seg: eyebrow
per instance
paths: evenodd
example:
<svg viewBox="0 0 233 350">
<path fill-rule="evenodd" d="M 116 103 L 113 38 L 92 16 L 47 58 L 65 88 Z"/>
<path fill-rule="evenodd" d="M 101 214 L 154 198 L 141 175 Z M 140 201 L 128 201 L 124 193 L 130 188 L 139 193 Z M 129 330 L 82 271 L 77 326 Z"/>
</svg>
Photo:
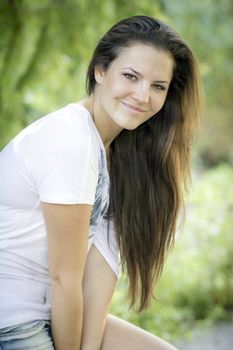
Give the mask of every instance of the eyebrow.
<svg viewBox="0 0 233 350">
<path fill-rule="evenodd" d="M 143 75 L 139 72 L 138 72 L 132 68 L 130 67 L 126 67 L 122 69 L 129 69 L 130 70 L 135 74 L 141 77 L 143 77 Z M 164 83 L 168 84 L 168 81 L 158 80 L 156 80 L 155 83 Z"/>
</svg>

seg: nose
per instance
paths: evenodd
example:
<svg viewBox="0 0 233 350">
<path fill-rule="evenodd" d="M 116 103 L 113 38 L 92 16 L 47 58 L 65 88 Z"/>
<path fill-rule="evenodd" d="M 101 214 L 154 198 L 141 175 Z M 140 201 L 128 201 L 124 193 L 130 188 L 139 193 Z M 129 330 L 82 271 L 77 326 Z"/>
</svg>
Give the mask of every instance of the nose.
<svg viewBox="0 0 233 350">
<path fill-rule="evenodd" d="M 150 86 L 147 84 L 142 82 L 136 86 L 135 87 L 133 94 L 133 96 L 134 100 L 140 103 L 148 103 L 150 98 Z"/>
</svg>

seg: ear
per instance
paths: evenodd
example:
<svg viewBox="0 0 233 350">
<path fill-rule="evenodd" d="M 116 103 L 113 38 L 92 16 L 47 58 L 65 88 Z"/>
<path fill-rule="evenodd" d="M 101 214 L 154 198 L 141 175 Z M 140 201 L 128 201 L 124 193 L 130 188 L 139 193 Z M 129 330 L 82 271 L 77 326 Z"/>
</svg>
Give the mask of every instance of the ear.
<svg viewBox="0 0 233 350">
<path fill-rule="evenodd" d="M 101 66 L 96 66 L 94 69 L 94 71 L 95 79 L 97 83 L 101 83 L 104 75 L 105 73 L 105 71 L 103 67 Z"/>
</svg>

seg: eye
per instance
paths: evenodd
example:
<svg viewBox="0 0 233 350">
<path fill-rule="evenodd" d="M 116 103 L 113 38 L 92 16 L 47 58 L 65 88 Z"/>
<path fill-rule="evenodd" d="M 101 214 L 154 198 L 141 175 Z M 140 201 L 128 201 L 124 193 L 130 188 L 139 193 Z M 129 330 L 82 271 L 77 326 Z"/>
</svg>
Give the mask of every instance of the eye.
<svg viewBox="0 0 233 350">
<path fill-rule="evenodd" d="M 125 73 L 123 74 L 128 80 L 135 81 L 137 80 L 137 77 L 134 75 L 129 73 Z"/>
<path fill-rule="evenodd" d="M 167 89 L 162 85 L 160 84 L 154 84 L 153 87 L 155 90 L 163 91 Z"/>
</svg>

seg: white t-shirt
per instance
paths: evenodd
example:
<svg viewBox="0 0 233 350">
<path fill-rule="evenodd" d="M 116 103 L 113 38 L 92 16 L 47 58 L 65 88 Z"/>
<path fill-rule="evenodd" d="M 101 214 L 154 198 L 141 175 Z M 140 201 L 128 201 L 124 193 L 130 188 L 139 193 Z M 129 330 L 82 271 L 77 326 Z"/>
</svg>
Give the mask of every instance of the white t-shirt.
<svg viewBox="0 0 233 350">
<path fill-rule="evenodd" d="M 68 204 L 93 204 L 88 241 L 88 246 L 95 245 L 117 276 L 119 275 L 119 258 L 118 249 L 112 224 L 110 224 L 108 237 L 107 221 L 104 217 L 108 206 L 109 196 L 109 179 L 105 151 L 102 141 L 89 112 L 83 106 L 73 103 L 61 109 L 37 120 L 22 131 L 0 152 L 0 317 L 0 328 L 35 319 L 50 319 L 51 306 L 50 301 L 51 280 L 48 271 L 47 240 L 45 225 L 41 208 L 41 202 Z"/>
</svg>

